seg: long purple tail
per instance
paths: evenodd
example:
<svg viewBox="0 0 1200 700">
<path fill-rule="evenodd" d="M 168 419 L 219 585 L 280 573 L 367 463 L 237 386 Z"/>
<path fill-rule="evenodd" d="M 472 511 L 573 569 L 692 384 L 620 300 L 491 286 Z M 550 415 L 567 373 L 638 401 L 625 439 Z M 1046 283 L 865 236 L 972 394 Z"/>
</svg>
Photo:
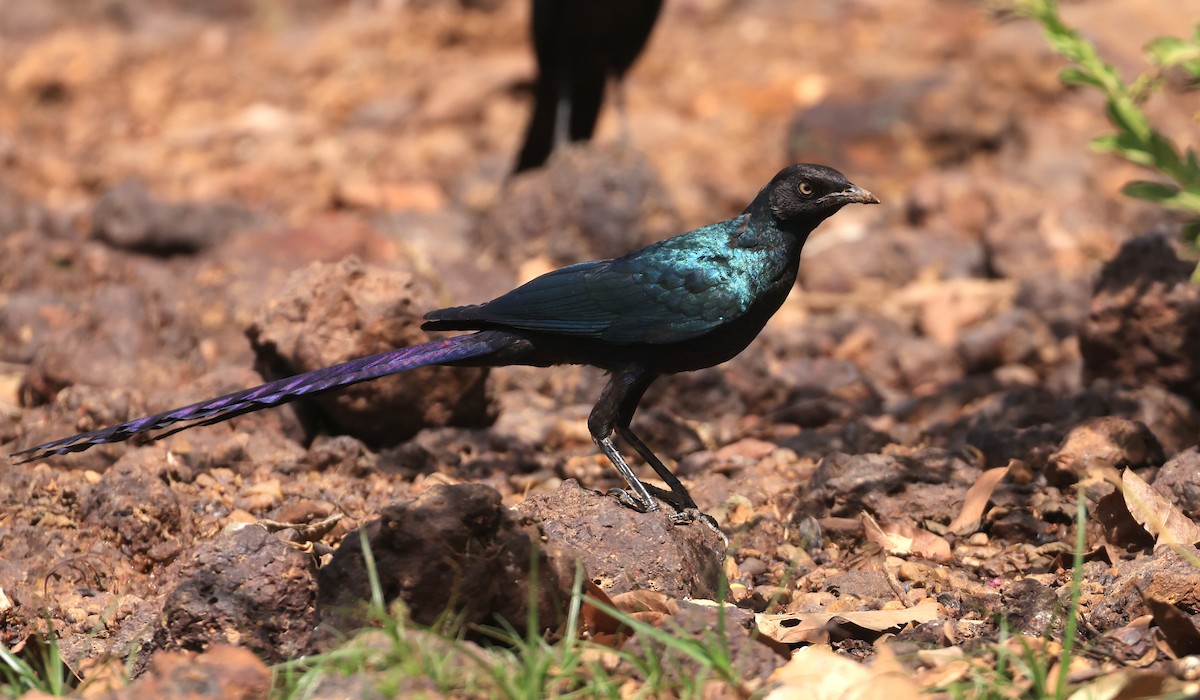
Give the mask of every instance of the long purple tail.
<svg viewBox="0 0 1200 700">
<path fill-rule="evenodd" d="M 509 346 L 514 340 L 513 336 L 497 331 L 484 331 L 478 333 L 436 340 L 418 345 L 393 350 L 293 376 L 165 412 L 137 419 L 95 431 L 74 435 L 12 453 L 10 457 L 23 457 L 19 464 L 57 455 L 86 450 L 94 445 L 124 441 L 137 434 L 160 429 L 179 423 L 187 422 L 171 432 L 218 422 L 246 413 L 286 403 L 302 397 L 420 367 L 448 363 L 487 355 Z"/>
</svg>

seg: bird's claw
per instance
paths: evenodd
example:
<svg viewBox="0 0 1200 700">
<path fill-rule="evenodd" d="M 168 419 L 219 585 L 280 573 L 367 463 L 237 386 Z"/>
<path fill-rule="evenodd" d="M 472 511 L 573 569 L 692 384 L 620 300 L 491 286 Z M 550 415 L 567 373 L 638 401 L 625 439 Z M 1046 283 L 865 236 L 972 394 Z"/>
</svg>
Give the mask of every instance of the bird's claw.
<svg viewBox="0 0 1200 700">
<path fill-rule="evenodd" d="M 672 523 L 679 525 L 686 525 L 697 521 L 701 522 L 708 527 L 719 536 L 725 549 L 728 549 L 729 542 L 728 538 L 722 530 L 714 517 L 704 512 L 700 511 L 698 507 L 689 507 L 680 509 L 668 516 Z"/>
<path fill-rule="evenodd" d="M 615 497 L 622 505 L 638 512 L 645 513 L 651 512 L 659 510 L 659 505 L 654 501 L 645 502 L 624 489 L 614 487 L 607 490 L 607 495 Z"/>
</svg>

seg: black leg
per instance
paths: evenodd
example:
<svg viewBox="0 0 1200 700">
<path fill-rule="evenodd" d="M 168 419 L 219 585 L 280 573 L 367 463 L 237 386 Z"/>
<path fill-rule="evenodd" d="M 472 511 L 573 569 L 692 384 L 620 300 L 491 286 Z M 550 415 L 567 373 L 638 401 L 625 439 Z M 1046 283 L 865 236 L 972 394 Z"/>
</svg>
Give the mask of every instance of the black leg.
<svg viewBox="0 0 1200 700">
<path fill-rule="evenodd" d="M 631 430 L 628 426 L 619 426 L 616 430 L 617 434 L 635 450 L 654 470 L 658 475 L 669 487 L 672 498 L 666 500 L 673 506 L 680 510 L 689 509 L 697 509 L 696 504 L 684 486 L 678 479 Z"/>
<path fill-rule="evenodd" d="M 670 488 L 670 493 L 663 492 L 661 489 L 653 488 L 654 495 L 672 506 L 677 511 L 671 518 L 677 522 L 684 523 L 699 520 L 719 535 L 727 548 L 728 539 L 719 526 L 715 518 L 702 512 L 692 498 L 686 488 L 639 437 L 633 433 L 630 426 L 635 412 L 644 393 L 656 377 L 648 376 L 634 381 L 620 405 L 616 427 L 617 434 L 626 442 L 653 468 L 656 473 Z"/>
<path fill-rule="evenodd" d="M 632 493 L 618 489 L 614 490 L 619 500 L 627 506 L 642 512 L 651 512 L 659 509 L 659 505 L 651 496 L 647 488 L 636 476 L 614 444 L 612 438 L 621 414 L 621 408 L 631 397 L 634 406 L 653 377 L 647 378 L 639 368 L 631 367 L 615 373 L 603 391 L 588 420 L 589 431 L 595 443 L 608 458 L 624 479 Z"/>
</svg>

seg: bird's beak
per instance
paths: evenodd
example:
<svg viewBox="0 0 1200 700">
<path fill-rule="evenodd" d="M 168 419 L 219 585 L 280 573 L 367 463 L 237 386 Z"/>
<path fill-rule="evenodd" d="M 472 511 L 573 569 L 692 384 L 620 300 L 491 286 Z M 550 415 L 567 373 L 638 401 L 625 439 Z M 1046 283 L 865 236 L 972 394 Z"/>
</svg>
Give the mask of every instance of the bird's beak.
<svg viewBox="0 0 1200 700">
<path fill-rule="evenodd" d="M 842 199 L 849 203 L 878 204 L 880 201 L 876 196 L 867 190 L 852 184 L 849 188 L 837 193 L 838 198 Z"/>
</svg>

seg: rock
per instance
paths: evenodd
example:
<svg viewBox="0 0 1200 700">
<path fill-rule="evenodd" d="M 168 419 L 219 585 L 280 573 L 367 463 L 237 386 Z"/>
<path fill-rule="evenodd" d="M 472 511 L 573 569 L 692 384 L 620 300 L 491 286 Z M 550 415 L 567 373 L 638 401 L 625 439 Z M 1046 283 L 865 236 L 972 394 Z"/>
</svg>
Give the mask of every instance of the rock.
<svg viewBox="0 0 1200 700">
<path fill-rule="evenodd" d="M 315 263 L 293 274 L 279 295 L 246 331 L 257 357 L 256 367 L 268 379 L 285 377 L 396 348 L 430 341 L 433 337 L 420 329 L 421 314 L 433 307 L 432 296 L 418 286 L 412 274 L 366 266 L 354 256 L 335 264 Z M 474 426 L 490 425 L 495 416 L 486 385 L 487 369 L 427 367 L 360 384 L 328 395 L 314 397 L 298 410 L 311 435 L 322 422 L 334 431 L 352 435 L 374 446 L 392 446 L 410 438 L 422 428 L 447 425 Z"/>
<path fill-rule="evenodd" d="M 1171 243 L 1163 237 L 1133 238 L 1122 246 L 1116 257 L 1103 267 L 1093 295 L 1090 313 L 1080 332 L 1080 348 L 1084 361 L 1085 378 L 1092 380 L 1099 378 L 1132 385 L 1156 384 L 1188 398 L 1194 405 L 1200 405 L 1200 296 L 1200 287 L 1189 281 L 1193 265 L 1179 259 Z"/>
<path fill-rule="evenodd" d="M 808 487 L 798 492 L 806 514 L 822 517 L 827 515 L 858 519 L 864 510 L 875 514 L 881 523 L 918 523 L 925 519 L 948 521 L 956 515 L 966 490 L 978 477 L 980 470 L 968 464 L 955 454 L 941 448 L 925 448 L 906 454 L 829 454 L 819 463 Z M 814 509 L 814 504 L 819 504 L 827 510 Z"/>
<path fill-rule="evenodd" d="M 1006 616 L 1013 631 L 1035 638 L 1043 638 L 1052 633 L 1060 633 L 1062 622 L 1061 606 L 1055 592 L 1038 581 L 1030 578 L 1025 578 L 1006 583 L 1001 592 L 1005 606 Z"/>
<path fill-rule="evenodd" d="M 200 654 L 176 651 L 157 653 L 151 658 L 147 672 L 126 687 L 104 695 L 92 695 L 107 700 L 135 700 L 139 698 L 186 698 L 190 700 L 255 700 L 268 697 L 272 683 L 271 670 L 248 649 L 218 643 Z"/>
<path fill-rule="evenodd" d="M 681 226 L 663 185 L 642 156 L 628 148 L 591 143 L 554 151 L 546 166 L 514 177 L 509 188 L 485 216 L 475 236 L 487 255 L 514 268 L 534 258 L 544 259 L 546 270 L 567 264 L 622 255 L 657 240 L 682 232 Z"/>
<path fill-rule="evenodd" d="M 676 612 L 662 623 L 663 631 L 679 639 L 707 640 L 725 653 L 725 660 L 736 678 L 749 683 L 764 682 L 774 670 L 788 661 L 789 653 L 785 645 L 774 643 L 758 632 L 753 613 L 735 607 L 680 601 Z M 682 678 L 701 676 L 709 672 L 693 658 L 676 646 L 668 646 L 645 634 L 638 634 L 631 639 L 622 650 L 634 659 L 651 658 L 655 660 L 655 668 L 660 669 L 664 675 L 686 685 Z M 725 697 L 719 693 L 712 697 Z M 712 635 L 719 635 L 715 641 Z"/>
<path fill-rule="evenodd" d="M 822 234 L 806 247 L 800 267 L 799 281 L 804 290 L 837 293 L 851 293 L 872 282 L 882 281 L 890 288 L 899 288 L 918 278 L 922 273 L 933 272 L 940 279 L 984 276 L 986 262 L 983 248 L 977 240 L 949 228 L 920 229 L 894 228 L 885 232 L 872 231 L 864 235 L 844 235 L 839 238 Z"/>
<path fill-rule="evenodd" d="M 1032 28 L 1010 23 L 980 34 L 960 60 L 947 63 L 942 71 L 913 76 L 909 73 L 840 81 L 823 101 L 800 112 L 789 126 L 787 146 L 790 161 L 838 163 L 846 172 L 893 174 L 897 168 L 953 165 L 1012 144 L 1019 144 L 1026 126 L 1021 120 L 1031 94 L 1041 99 L 1055 94 L 1059 87 L 1052 69 L 1053 57 Z"/>
<path fill-rule="evenodd" d="M 537 625 L 549 630 L 559 626 L 574 577 L 574 564 L 570 557 L 551 554 L 537 545 L 541 537 L 536 528 L 522 523 L 502 504 L 498 491 L 479 484 L 446 485 L 438 484 L 421 493 L 415 500 L 389 505 L 382 510 L 381 517 L 365 527 L 379 582 L 387 601 L 403 601 L 415 623 L 430 625 L 448 613 L 465 628 L 477 624 L 493 625 L 502 619 L 524 633 L 529 617 L 530 587 L 535 587 Z M 371 586 L 364 560 L 359 530 L 345 536 L 329 564 L 320 569 L 318 603 L 322 620 L 344 633 L 363 622 L 362 610 L 371 598 Z"/>
<path fill-rule="evenodd" d="M 1063 338 L 1075 336 L 1079 327 L 1087 316 L 1091 293 L 1091 280 L 1083 276 L 1064 276 L 1060 274 L 1038 274 L 1019 278 L 1015 302 L 1018 307 L 1031 310 L 1050 327 L 1056 337 Z"/>
<path fill-rule="evenodd" d="M 219 639 L 247 647 L 272 662 L 293 658 L 305 648 L 316 622 L 314 612 L 316 597 L 316 561 L 312 556 L 285 543 L 258 525 L 248 525 L 225 530 L 181 557 L 167 569 L 162 579 L 173 584 L 163 600 L 163 621 L 154 633 L 149 649 L 203 650 Z"/>
<path fill-rule="evenodd" d="M 22 229 L 35 227 L 46 216 L 40 207 L 29 202 L 5 182 L 0 179 L 0 237 L 10 234 Z"/>
<path fill-rule="evenodd" d="M 169 366 L 178 359 L 174 354 L 177 347 L 165 347 L 163 336 L 187 337 L 189 329 L 184 328 L 166 307 L 161 298 L 156 299 L 150 285 L 131 279 L 127 282 L 102 283 L 92 287 L 85 298 L 65 302 L 74 305 L 69 316 L 51 330 L 28 368 L 25 383 L 41 400 L 50 400 L 60 389 L 77 384 L 106 387 L 152 386 L 156 374 L 167 375 Z M 178 379 L 179 367 L 173 372 Z"/>
<path fill-rule="evenodd" d="M 968 373 L 987 372 L 1002 366 L 1019 364 L 1035 367 L 1042 365 L 1048 350 L 1054 347 L 1054 338 L 1050 329 L 1038 315 L 1026 309 L 1014 308 L 987 319 L 964 330 L 957 339 L 957 349 Z"/>
<path fill-rule="evenodd" d="M 517 512 L 541 527 L 548 541 L 578 555 L 593 582 L 611 595 L 637 589 L 648 589 L 678 598 L 712 598 L 716 596 L 726 546 L 717 533 L 700 521 L 678 526 L 669 520 L 669 505 L 654 513 L 639 513 L 621 505 L 616 499 L 583 488 L 573 480 L 566 480 L 553 492 L 533 495 L 517 506 Z"/>
<path fill-rule="evenodd" d="M 1150 555 L 1114 564 L 1114 580 L 1106 586 L 1106 593 L 1097 601 L 1092 609 L 1083 611 L 1090 623 L 1101 629 L 1111 629 L 1124 626 L 1135 618 L 1150 613 L 1143 602 L 1143 596 L 1169 602 L 1191 616 L 1200 613 L 1200 576 L 1196 575 L 1195 562 L 1200 553 L 1194 546 L 1159 548 Z"/>
<path fill-rule="evenodd" d="M 885 603 L 896 600 L 896 594 L 889 583 L 887 575 L 884 571 L 853 570 L 831 576 L 825 582 L 823 590 L 830 592 L 840 600 L 846 599 L 844 610 L 878 609 Z M 852 603 L 848 599 L 858 599 Z"/>
<path fill-rule="evenodd" d="M 159 255 L 195 253 L 218 244 L 234 229 L 248 225 L 251 220 L 249 213 L 236 205 L 220 203 L 169 203 L 155 198 L 141 182 L 125 181 L 107 190 L 97 199 L 92 214 L 93 233 L 97 238 L 117 248 Z"/>
<path fill-rule="evenodd" d="M 1177 454 L 1164 464 L 1157 474 L 1153 482 L 1154 487 L 1165 495 L 1190 518 L 1200 521 L 1200 447 L 1193 447 Z"/>
<path fill-rule="evenodd" d="M 1073 428 L 1066 436 L 1058 450 L 1050 456 L 1046 469 L 1047 477 L 1052 484 L 1063 485 L 1073 483 L 1098 468 L 1121 470 L 1125 468 L 1138 469 L 1162 464 L 1164 458 L 1162 449 L 1154 435 L 1144 423 L 1113 416 L 1105 416 L 1086 420 Z"/>
<path fill-rule="evenodd" d="M 179 536 L 190 530 L 190 520 L 181 509 L 180 500 L 161 475 L 166 464 L 160 451 L 135 450 L 127 453 L 82 495 L 80 507 L 84 522 L 114 534 L 124 552 L 140 568 L 147 571 L 156 564 L 174 559 L 183 547 Z"/>
</svg>

